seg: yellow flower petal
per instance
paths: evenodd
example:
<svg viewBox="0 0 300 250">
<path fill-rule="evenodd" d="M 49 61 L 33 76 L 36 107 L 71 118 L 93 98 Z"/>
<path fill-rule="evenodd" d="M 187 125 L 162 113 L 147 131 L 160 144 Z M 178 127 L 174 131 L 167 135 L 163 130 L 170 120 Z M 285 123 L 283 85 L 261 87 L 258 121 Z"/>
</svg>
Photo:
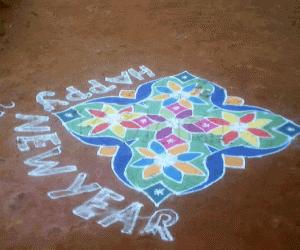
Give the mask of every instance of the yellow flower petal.
<svg viewBox="0 0 300 250">
<path fill-rule="evenodd" d="M 181 87 L 176 84 L 173 82 L 168 82 L 168 87 L 172 90 L 176 92 L 177 92 L 181 91 Z"/>
<path fill-rule="evenodd" d="M 183 106 L 189 109 L 193 107 L 192 106 L 190 102 L 186 100 L 180 100 L 179 103 Z"/>
<path fill-rule="evenodd" d="M 197 175 L 203 175 L 203 172 L 198 169 L 187 163 L 184 163 L 176 162 L 174 165 L 176 168 L 180 170 L 186 174 Z"/>
<path fill-rule="evenodd" d="M 228 126 L 221 126 L 223 127 L 219 127 L 215 129 L 210 132 L 211 133 L 215 135 L 223 135 L 229 132 L 230 130 L 231 132 L 231 128 Z"/>
<path fill-rule="evenodd" d="M 110 106 L 106 105 L 104 105 L 103 108 L 103 112 L 107 114 L 116 114 L 117 112 L 115 109 Z"/>
<path fill-rule="evenodd" d="M 121 137 L 124 137 L 125 133 L 125 128 L 122 126 L 118 124 L 119 125 L 114 125 L 111 127 L 111 131 L 115 134 Z"/>
<path fill-rule="evenodd" d="M 126 121 L 138 118 L 142 116 L 141 114 L 122 114 L 122 120 L 125 121 Z"/>
<path fill-rule="evenodd" d="M 170 96 L 167 94 L 161 94 L 163 95 L 159 95 L 152 98 L 152 100 L 158 100 L 159 101 L 168 99 Z"/>
<path fill-rule="evenodd" d="M 201 92 L 201 90 L 199 89 L 195 89 L 189 93 L 191 96 L 198 96 Z"/>
<path fill-rule="evenodd" d="M 229 113 L 223 112 L 223 119 L 232 124 L 235 123 L 236 123 L 240 120 L 239 119 L 238 117 L 234 115 Z"/>
<path fill-rule="evenodd" d="M 143 174 L 143 178 L 149 178 L 160 173 L 161 171 L 161 167 L 160 167 L 157 165 L 153 165 L 148 167 L 144 170 Z"/>
<path fill-rule="evenodd" d="M 244 131 L 240 133 L 242 139 L 254 146 L 257 147 L 259 146 L 259 139 L 251 133 L 247 131 Z"/>
<path fill-rule="evenodd" d="M 78 125 L 81 126 L 93 126 L 91 127 L 104 123 L 105 121 L 105 120 L 101 118 L 95 118 L 91 119 L 87 121 L 80 124 Z"/>
<path fill-rule="evenodd" d="M 178 146 L 170 150 L 169 149 L 169 153 L 173 155 L 177 155 L 183 153 L 184 153 L 188 150 L 188 146 L 187 144 L 183 144 L 183 145 Z"/>
<path fill-rule="evenodd" d="M 271 120 L 265 119 L 260 119 L 262 120 L 257 120 L 253 122 L 251 122 L 247 124 L 248 126 L 248 128 L 260 128 L 266 125 L 271 122 Z"/>
<path fill-rule="evenodd" d="M 155 156 L 155 154 L 149 150 L 145 148 L 138 148 L 137 151 L 138 149 L 139 153 L 145 157 L 150 158 L 154 158 Z"/>
</svg>

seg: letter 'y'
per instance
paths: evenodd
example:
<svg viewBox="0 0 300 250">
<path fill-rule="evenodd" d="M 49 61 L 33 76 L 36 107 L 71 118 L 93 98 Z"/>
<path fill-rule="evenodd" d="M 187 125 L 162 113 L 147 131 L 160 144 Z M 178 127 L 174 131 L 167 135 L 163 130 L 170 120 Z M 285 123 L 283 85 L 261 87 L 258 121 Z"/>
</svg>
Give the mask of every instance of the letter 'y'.
<svg viewBox="0 0 300 250">
<path fill-rule="evenodd" d="M 82 185 L 85 180 L 87 176 L 87 174 L 85 173 L 80 173 L 75 180 L 68 188 L 64 190 L 60 190 L 48 192 L 48 196 L 53 199 L 61 198 L 73 195 L 75 195 L 83 193 L 87 193 L 95 191 L 101 189 L 101 186 L 97 183 L 93 183 L 86 185 L 82 186 Z"/>
</svg>

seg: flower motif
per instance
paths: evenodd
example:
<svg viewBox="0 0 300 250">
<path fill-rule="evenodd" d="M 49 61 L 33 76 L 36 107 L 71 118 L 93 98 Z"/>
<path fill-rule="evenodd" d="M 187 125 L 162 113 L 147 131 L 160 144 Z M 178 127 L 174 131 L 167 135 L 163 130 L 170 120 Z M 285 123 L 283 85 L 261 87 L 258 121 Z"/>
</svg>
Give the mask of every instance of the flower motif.
<svg viewBox="0 0 300 250">
<path fill-rule="evenodd" d="M 219 135 L 223 135 L 223 141 L 226 146 L 231 143 L 240 137 L 247 142 L 253 146 L 258 147 L 259 145 L 259 138 L 271 138 L 271 135 L 261 128 L 271 122 L 271 120 L 263 119 L 255 120 L 255 114 L 251 113 L 245 115 L 240 118 L 232 114 L 223 112 L 223 119 L 219 118 L 207 118 L 212 122 L 221 126 L 211 131 L 212 134 Z"/>
<path fill-rule="evenodd" d="M 122 110 L 118 111 L 112 107 L 105 104 L 101 110 L 97 110 L 91 109 L 86 111 L 94 117 L 78 125 L 81 126 L 91 126 L 92 128 L 89 134 L 92 135 L 98 134 L 105 131 L 110 128 L 112 132 L 116 135 L 120 137 L 124 137 L 127 128 L 134 129 L 138 129 L 141 127 L 130 120 L 137 119 L 143 115 L 136 113 L 132 113 L 133 109 L 132 107 L 126 108 Z"/>
<path fill-rule="evenodd" d="M 149 179 L 162 173 L 163 175 L 172 180 L 181 183 L 185 174 L 194 175 L 204 175 L 205 174 L 189 162 L 201 156 L 201 153 L 185 153 L 188 149 L 188 145 L 186 144 L 178 146 L 168 151 L 165 151 L 165 148 L 160 144 L 154 141 L 151 141 L 149 149 L 145 148 L 137 148 L 138 152 L 145 158 L 143 158 L 133 163 L 133 166 L 138 167 L 144 167 L 143 176 L 144 179 Z"/>
<path fill-rule="evenodd" d="M 156 139 L 160 140 L 172 134 L 172 132 L 180 138 L 184 140 L 189 140 L 191 139 L 190 134 L 183 129 L 184 125 L 184 120 L 187 118 L 192 116 L 192 111 L 187 109 L 186 109 L 175 116 L 174 114 L 170 112 L 166 109 L 162 109 L 160 113 L 161 113 L 161 115 L 165 117 L 164 128 L 163 128 L 156 133 Z"/>
<path fill-rule="evenodd" d="M 196 89 L 196 84 L 192 84 L 187 86 L 183 88 L 175 83 L 170 81 L 168 83 L 168 87 L 156 87 L 156 91 L 157 90 L 163 94 L 153 97 L 152 100 L 156 100 L 161 101 L 163 100 L 163 107 L 171 105 L 175 103 L 179 100 L 179 103 L 183 106 L 188 109 L 189 109 L 193 108 L 191 102 L 197 104 L 202 104 L 204 103 L 201 99 L 197 97 L 204 90 L 197 88 Z"/>
</svg>

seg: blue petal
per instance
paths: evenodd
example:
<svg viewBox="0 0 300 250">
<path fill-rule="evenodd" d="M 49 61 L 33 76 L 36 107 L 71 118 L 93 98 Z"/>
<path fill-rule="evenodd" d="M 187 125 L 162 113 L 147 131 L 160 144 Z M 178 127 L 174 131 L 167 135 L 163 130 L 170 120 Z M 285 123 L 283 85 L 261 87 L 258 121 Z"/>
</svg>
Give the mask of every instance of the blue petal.
<svg viewBox="0 0 300 250">
<path fill-rule="evenodd" d="M 161 154 L 165 152 L 165 151 L 164 147 L 160 145 L 160 144 L 156 142 L 152 142 L 150 146 L 151 149 L 157 154 Z"/>
<path fill-rule="evenodd" d="M 156 88 L 159 92 L 164 93 L 170 94 L 174 92 L 173 91 L 166 87 L 156 87 Z"/>
<path fill-rule="evenodd" d="M 155 162 L 154 161 L 153 159 L 149 159 L 145 158 L 147 159 L 142 159 L 132 164 L 135 166 L 146 166 L 151 165 Z"/>
<path fill-rule="evenodd" d="M 164 174 L 166 175 L 173 180 L 177 182 L 181 182 L 183 177 L 182 173 L 178 170 L 172 166 L 168 166 L 170 167 L 164 167 L 163 170 Z"/>
<path fill-rule="evenodd" d="M 191 92 L 193 89 L 194 91 L 194 89 L 196 85 L 197 84 L 192 84 L 190 85 L 189 85 L 183 88 L 183 91 L 186 92 Z"/>
<path fill-rule="evenodd" d="M 200 156 L 202 154 L 200 153 L 184 153 L 180 155 L 176 158 L 180 161 L 191 161 Z"/>
<path fill-rule="evenodd" d="M 177 102 L 177 99 L 173 98 L 170 98 L 168 99 L 163 102 L 163 106 L 168 106 L 173 104 Z"/>
<path fill-rule="evenodd" d="M 200 99 L 196 97 L 189 97 L 191 98 L 187 98 L 194 103 L 203 104 L 204 102 Z"/>
</svg>

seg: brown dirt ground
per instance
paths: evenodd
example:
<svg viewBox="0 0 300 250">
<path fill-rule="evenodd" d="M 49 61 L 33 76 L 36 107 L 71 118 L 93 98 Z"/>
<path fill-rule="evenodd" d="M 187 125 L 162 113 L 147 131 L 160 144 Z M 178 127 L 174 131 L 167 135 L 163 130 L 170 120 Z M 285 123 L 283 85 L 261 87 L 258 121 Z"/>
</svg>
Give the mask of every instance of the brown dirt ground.
<svg viewBox="0 0 300 250">
<path fill-rule="evenodd" d="M 179 0 L 101 0 L 20 0 L 16 1 L 2 0 L 0 4 L 0 102 L 6 106 L 13 100 L 17 106 L 13 109 L 1 109 L 7 113 L 1 118 L 0 179 L 2 201 L 0 217 L 0 235 L 1 249 L 194 249 L 232 250 L 239 249 L 300 249 L 300 183 L 299 138 L 295 139 L 285 151 L 259 159 L 247 159 L 245 170 L 227 169 L 225 177 L 210 188 L 191 195 L 169 198 L 161 208 L 171 208 L 179 214 L 180 220 L 169 229 L 175 240 L 171 242 L 162 242 L 159 236 L 143 235 L 138 233 L 144 224 L 139 221 L 132 235 L 125 235 L 120 232 L 122 225 L 118 224 L 103 229 L 94 218 L 86 221 L 72 214 L 72 209 L 94 195 L 88 194 L 56 200 L 49 199 L 47 192 L 68 186 L 78 173 L 71 173 L 48 177 L 31 177 L 26 174 L 32 169 L 23 163 L 29 157 L 45 151 L 45 149 L 32 149 L 28 152 L 21 153 L 16 146 L 16 137 L 27 134 L 14 132 L 13 128 L 21 124 L 15 117 L 17 113 L 37 115 L 48 115 L 35 100 L 36 94 L 42 91 L 54 91 L 58 99 L 65 100 L 66 87 L 73 86 L 84 92 L 88 92 L 87 80 L 96 79 L 105 84 L 104 77 L 113 77 L 128 69 L 144 65 L 156 73 L 157 78 L 179 73 L 186 70 L 193 74 L 217 83 L 228 90 L 229 95 L 245 98 L 246 104 L 263 107 L 300 124 L 300 92 L 299 1 Z M 66 165 L 77 165 L 80 171 L 88 173 L 88 182 L 96 182 L 123 195 L 127 199 L 120 205 L 115 203 L 115 208 L 121 209 L 135 200 L 144 203 L 140 216 L 150 216 L 156 209 L 146 197 L 122 185 L 110 170 L 109 159 L 101 159 L 101 168 L 97 161 L 96 150 L 80 143 L 68 134 L 56 118 L 50 115 L 51 132 L 57 132 L 62 142 L 62 154 L 54 159 Z M 112 92 L 116 96 L 121 89 L 134 89 L 143 82 L 135 81 L 133 85 L 120 86 Z"/>
</svg>

